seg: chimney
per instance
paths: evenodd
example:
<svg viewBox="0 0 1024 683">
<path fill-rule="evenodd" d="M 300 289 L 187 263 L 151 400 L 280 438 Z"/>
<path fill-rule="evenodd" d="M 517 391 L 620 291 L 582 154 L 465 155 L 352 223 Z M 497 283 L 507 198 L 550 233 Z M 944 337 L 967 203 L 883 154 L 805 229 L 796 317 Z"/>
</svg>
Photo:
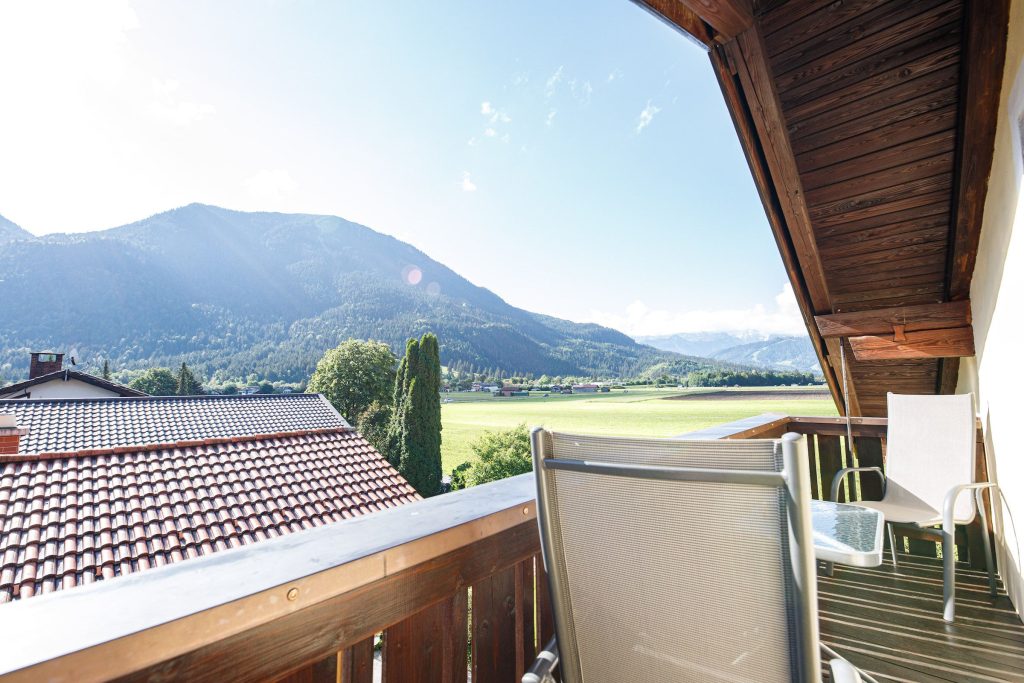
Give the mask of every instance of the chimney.
<svg viewBox="0 0 1024 683">
<path fill-rule="evenodd" d="M 0 457 L 7 455 L 17 455 L 19 451 L 20 437 L 27 434 L 27 429 L 18 429 L 14 415 L 0 413 Z"/>
<path fill-rule="evenodd" d="M 30 366 L 29 379 L 33 379 L 39 376 L 61 371 L 63 364 L 63 353 L 43 352 L 32 352 Z"/>
</svg>

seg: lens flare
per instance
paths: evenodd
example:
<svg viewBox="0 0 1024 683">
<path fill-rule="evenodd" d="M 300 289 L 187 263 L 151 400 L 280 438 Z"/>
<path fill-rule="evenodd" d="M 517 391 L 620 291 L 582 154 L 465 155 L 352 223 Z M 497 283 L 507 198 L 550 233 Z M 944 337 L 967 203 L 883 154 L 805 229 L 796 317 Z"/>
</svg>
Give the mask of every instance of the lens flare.
<svg viewBox="0 0 1024 683">
<path fill-rule="evenodd" d="M 411 265 L 404 268 L 402 274 L 403 280 L 408 284 L 413 286 L 417 285 L 421 282 L 423 275 L 422 271 L 416 266 Z"/>
</svg>

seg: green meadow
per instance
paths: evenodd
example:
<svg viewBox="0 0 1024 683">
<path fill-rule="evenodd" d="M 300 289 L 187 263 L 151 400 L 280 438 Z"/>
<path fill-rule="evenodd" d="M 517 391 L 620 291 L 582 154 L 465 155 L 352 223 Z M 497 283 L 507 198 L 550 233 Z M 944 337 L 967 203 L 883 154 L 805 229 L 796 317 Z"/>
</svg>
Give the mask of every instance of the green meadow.
<svg viewBox="0 0 1024 683">
<path fill-rule="evenodd" d="M 667 437 L 767 412 L 775 412 L 797 415 L 837 415 L 835 407 L 829 398 L 772 396 L 781 389 L 765 388 L 731 389 L 631 389 L 627 391 L 615 390 L 610 393 L 519 397 L 496 398 L 480 393 L 443 394 L 442 415 L 443 430 L 442 454 L 444 474 L 471 457 L 470 443 L 486 430 L 505 429 L 521 423 L 562 431 L 614 435 Z M 684 395 L 690 396 L 684 400 L 670 398 Z M 707 398 L 700 398 L 698 394 L 708 394 Z"/>
</svg>

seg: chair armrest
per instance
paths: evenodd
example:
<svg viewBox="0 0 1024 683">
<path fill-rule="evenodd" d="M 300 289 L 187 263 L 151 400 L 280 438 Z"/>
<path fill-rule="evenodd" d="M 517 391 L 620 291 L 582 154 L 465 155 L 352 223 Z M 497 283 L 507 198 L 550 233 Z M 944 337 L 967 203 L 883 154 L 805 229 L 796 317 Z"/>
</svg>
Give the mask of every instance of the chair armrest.
<svg viewBox="0 0 1024 683">
<path fill-rule="evenodd" d="M 962 491 L 971 490 L 977 491 L 976 495 L 980 496 L 980 490 L 989 489 L 997 490 L 997 485 L 993 482 L 979 482 L 977 483 L 958 485 L 951 488 L 947 493 L 943 502 L 943 529 L 952 533 L 953 527 L 953 517 L 956 501 Z M 979 513 L 984 514 L 979 505 Z"/>
<path fill-rule="evenodd" d="M 522 677 L 522 683 L 543 683 L 544 681 L 551 680 L 551 671 L 557 666 L 559 659 L 556 638 L 552 638 L 541 652 L 539 652 L 535 661 Z"/>
<path fill-rule="evenodd" d="M 883 486 L 883 490 L 886 483 L 885 475 L 880 467 L 848 467 L 838 471 L 833 479 L 831 486 L 830 501 L 837 502 L 839 487 L 841 483 L 847 474 L 855 472 L 876 472 L 881 479 Z"/>
<path fill-rule="evenodd" d="M 829 663 L 831 678 L 834 683 L 861 683 L 863 680 L 859 672 L 854 666 L 844 659 L 831 659 Z"/>
</svg>

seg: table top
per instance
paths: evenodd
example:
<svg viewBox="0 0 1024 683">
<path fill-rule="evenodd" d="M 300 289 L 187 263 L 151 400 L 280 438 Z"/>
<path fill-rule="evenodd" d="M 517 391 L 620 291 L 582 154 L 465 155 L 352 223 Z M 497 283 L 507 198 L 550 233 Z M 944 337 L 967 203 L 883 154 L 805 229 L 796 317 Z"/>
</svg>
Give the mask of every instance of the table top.
<svg viewBox="0 0 1024 683">
<path fill-rule="evenodd" d="M 863 567 L 872 567 L 880 565 L 882 560 L 884 517 L 879 511 L 853 505 L 812 500 L 811 507 L 815 556 L 818 560 Z"/>
</svg>

